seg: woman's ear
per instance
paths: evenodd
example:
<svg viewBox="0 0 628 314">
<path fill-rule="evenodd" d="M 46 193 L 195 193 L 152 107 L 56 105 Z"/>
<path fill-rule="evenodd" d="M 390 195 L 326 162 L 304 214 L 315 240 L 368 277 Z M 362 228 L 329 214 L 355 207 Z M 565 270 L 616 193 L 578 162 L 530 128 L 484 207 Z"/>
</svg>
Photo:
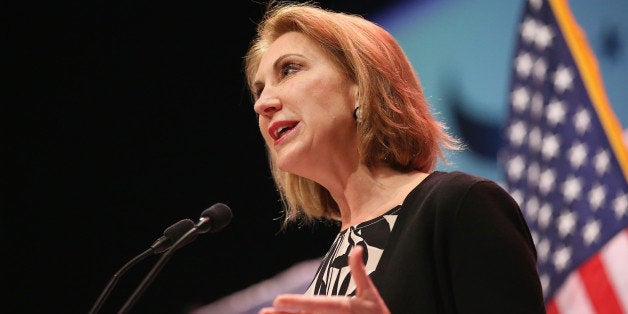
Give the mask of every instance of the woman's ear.
<svg viewBox="0 0 628 314">
<path fill-rule="evenodd" d="M 353 117 L 356 122 L 360 119 L 360 106 L 359 93 L 357 84 L 352 85 L 352 89 L 351 93 L 353 94 L 354 101 L 353 112 Z"/>
<path fill-rule="evenodd" d="M 355 103 L 355 107 L 359 106 L 359 89 L 357 84 L 354 84 L 352 87 L 352 91 Z"/>
<path fill-rule="evenodd" d="M 361 113 L 360 106 L 356 106 L 353 111 L 353 117 L 355 121 L 360 122 L 361 120 Z"/>
</svg>

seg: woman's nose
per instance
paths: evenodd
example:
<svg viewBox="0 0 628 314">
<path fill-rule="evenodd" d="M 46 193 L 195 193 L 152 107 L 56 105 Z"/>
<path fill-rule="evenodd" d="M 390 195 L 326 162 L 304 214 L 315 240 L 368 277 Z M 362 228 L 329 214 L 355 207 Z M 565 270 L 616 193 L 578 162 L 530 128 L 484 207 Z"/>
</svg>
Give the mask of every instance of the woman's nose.
<svg viewBox="0 0 628 314">
<path fill-rule="evenodd" d="M 263 95 L 254 103 L 254 110 L 258 115 L 267 117 L 271 117 L 277 111 L 281 110 L 282 105 L 278 98 L 274 97 L 268 97 Z"/>
</svg>

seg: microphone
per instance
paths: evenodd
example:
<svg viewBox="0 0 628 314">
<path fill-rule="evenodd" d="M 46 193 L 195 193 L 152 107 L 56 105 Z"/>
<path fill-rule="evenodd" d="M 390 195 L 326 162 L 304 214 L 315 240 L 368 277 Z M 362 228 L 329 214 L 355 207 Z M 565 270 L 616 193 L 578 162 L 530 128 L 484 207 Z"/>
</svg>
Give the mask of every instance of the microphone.
<svg viewBox="0 0 628 314">
<path fill-rule="evenodd" d="M 227 205 L 220 203 L 216 203 L 202 212 L 198 222 L 195 226 L 198 233 L 204 233 L 208 232 L 213 233 L 220 231 L 229 224 L 233 217 L 231 209 Z"/>
<path fill-rule="evenodd" d="M 164 265 L 171 257 L 175 251 L 191 241 L 189 238 L 194 238 L 200 234 L 209 232 L 214 233 L 222 230 L 228 225 L 233 217 L 232 211 L 227 205 L 220 203 L 216 203 L 202 212 L 198 222 L 189 230 L 182 235 L 159 259 L 140 284 L 118 312 L 118 314 L 127 313 L 155 278 Z"/>
<path fill-rule="evenodd" d="M 187 232 L 195 226 L 194 222 L 189 219 L 184 219 L 169 227 L 164 231 L 163 236 L 159 238 L 152 244 L 150 248 L 154 254 L 158 254 L 162 253 L 171 248 L 171 246 Z M 188 238 L 181 246 L 187 245 L 195 239 L 193 238 Z"/>
<path fill-rule="evenodd" d="M 189 219 L 184 219 L 170 226 L 163 232 L 163 236 L 159 238 L 146 250 L 132 259 L 120 268 L 112 277 L 88 313 L 94 314 L 98 312 L 122 275 L 133 266 L 151 254 L 159 254 L 166 251 L 189 230 L 195 227 L 195 225 L 193 221 Z M 192 241 L 193 237 L 183 242 L 179 246 L 183 246 Z"/>
</svg>

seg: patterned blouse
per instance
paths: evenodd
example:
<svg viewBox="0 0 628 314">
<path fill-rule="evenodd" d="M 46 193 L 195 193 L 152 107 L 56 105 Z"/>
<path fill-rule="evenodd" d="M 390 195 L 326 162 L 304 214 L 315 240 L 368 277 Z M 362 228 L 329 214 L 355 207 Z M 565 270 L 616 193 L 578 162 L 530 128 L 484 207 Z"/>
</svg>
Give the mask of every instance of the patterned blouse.
<svg viewBox="0 0 628 314">
<path fill-rule="evenodd" d="M 383 215 L 344 230 L 337 235 L 331 247 L 325 256 L 320 265 L 313 280 L 305 294 L 308 295 L 355 295 L 355 284 L 350 275 L 350 268 L 348 265 L 348 256 L 351 249 L 356 245 L 362 246 L 364 254 L 363 259 L 366 269 L 366 273 L 369 275 L 375 271 L 394 225 L 399 212 L 403 206 L 398 205 Z"/>
</svg>

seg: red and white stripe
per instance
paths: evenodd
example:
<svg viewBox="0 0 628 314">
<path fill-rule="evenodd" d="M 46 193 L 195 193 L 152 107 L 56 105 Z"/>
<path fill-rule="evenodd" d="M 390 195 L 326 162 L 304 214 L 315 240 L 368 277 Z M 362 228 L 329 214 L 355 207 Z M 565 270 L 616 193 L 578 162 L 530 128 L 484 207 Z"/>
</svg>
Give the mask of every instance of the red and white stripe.
<svg viewBox="0 0 628 314">
<path fill-rule="evenodd" d="M 566 281 L 559 289 L 554 297 L 547 305 L 547 314 L 628 314 L 628 227 L 609 241 L 599 252 L 587 261 L 576 271 L 569 275 Z"/>
</svg>

